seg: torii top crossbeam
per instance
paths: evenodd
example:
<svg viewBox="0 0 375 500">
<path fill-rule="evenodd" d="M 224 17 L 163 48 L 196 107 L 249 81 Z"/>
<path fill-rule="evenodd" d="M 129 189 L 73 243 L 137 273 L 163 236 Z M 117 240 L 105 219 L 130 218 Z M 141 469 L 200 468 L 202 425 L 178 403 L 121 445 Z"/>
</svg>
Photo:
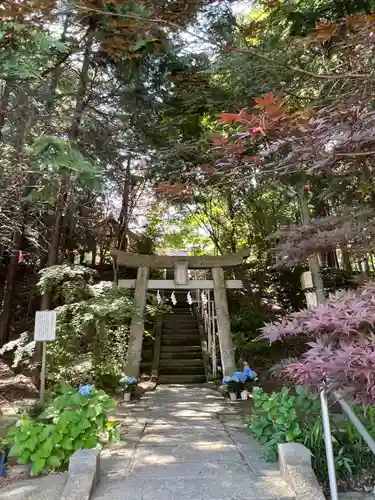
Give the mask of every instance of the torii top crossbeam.
<svg viewBox="0 0 375 500">
<path fill-rule="evenodd" d="M 176 263 L 187 262 L 189 269 L 202 269 L 231 267 L 241 265 L 246 258 L 250 255 L 250 251 L 247 249 L 243 249 L 236 253 L 233 253 L 220 256 L 210 256 L 206 255 L 202 256 L 171 256 L 149 255 L 145 255 L 128 252 L 124 252 L 116 249 L 112 249 L 111 254 L 117 257 L 117 264 L 132 268 L 144 267 L 156 269 L 172 269 L 176 267 Z"/>
</svg>

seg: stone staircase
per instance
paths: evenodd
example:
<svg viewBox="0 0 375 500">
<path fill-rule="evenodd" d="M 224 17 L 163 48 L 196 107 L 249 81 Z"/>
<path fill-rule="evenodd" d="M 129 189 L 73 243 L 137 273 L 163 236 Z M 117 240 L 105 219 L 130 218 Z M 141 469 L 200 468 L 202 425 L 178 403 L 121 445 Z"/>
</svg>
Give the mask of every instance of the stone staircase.
<svg viewBox="0 0 375 500">
<path fill-rule="evenodd" d="M 197 320 L 189 307 L 178 306 L 173 308 L 173 313 L 163 315 L 158 384 L 177 384 L 200 383 L 206 382 L 205 369 Z"/>
</svg>

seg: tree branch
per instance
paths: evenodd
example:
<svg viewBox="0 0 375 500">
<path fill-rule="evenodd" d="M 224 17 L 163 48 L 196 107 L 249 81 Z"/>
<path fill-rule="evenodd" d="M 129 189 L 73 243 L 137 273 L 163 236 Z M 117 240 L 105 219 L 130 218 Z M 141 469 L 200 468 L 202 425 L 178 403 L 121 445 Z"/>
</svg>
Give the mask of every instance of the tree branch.
<svg viewBox="0 0 375 500">
<path fill-rule="evenodd" d="M 345 153 L 335 153 L 335 156 L 339 156 L 354 157 L 367 156 L 374 155 L 375 153 L 375 151 L 365 151 L 361 152 Z"/>
<path fill-rule="evenodd" d="M 341 75 L 329 74 L 324 74 L 314 73 L 295 66 L 289 66 L 265 55 L 261 54 L 258 50 L 250 48 L 233 48 L 229 51 L 251 54 L 265 61 L 277 66 L 286 68 L 293 71 L 306 76 L 317 79 L 329 80 L 358 79 L 368 79 L 373 77 L 369 74 L 347 73 Z M 127 19 L 133 19 L 152 23 L 161 24 L 180 30 L 185 31 L 188 35 L 192 36 L 206 44 L 208 43 L 207 37 L 205 37 L 187 30 L 177 23 L 159 18 L 147 18 L 133 14 L 129 14 L 115 13 L 76 4 L 71 4 L 76 8 L 80 10 L 84 10 L 106 15 Z M 222 48 L 217 42 L 212 44 Z"/>
<path fill-rule="evenodd" d="M 260 53 L 256 49 L 248 48 L 232 48 L 231 51 L 241 53 L 248 53 L 253 55 L 265 61 L 270 63 L 293 71 L 316 79 L 330 80 L 355 79 L 368 79 L 372 78 L 372 75 L 366 73 L 362 74 L 354 73 L 345 73 L 340 75 L 330 74 L 324 74 L 314 73 L 295 66 L 289 66 L 272 58 L 271 58 Z"/>
</svg>

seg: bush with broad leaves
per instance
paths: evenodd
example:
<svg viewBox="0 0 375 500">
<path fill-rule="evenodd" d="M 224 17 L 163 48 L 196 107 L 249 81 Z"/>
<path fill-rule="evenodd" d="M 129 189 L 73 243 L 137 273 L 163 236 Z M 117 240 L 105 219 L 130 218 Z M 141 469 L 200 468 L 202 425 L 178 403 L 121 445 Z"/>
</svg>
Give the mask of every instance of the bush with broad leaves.
<svg viewBox="0 0 375 500">
<path fill-rule="evenodd" d="M 72 454 L 79 449 L 88 449 L 97 447 L 105 436 L 110 442 L 117 438 L 117 427 L 120 422 L 108 422 L 108 412 L 116 406 L 116 402 L 103 391 L 89 385 L 81 386 L 78 390 L 66 383 L 62 383 L 60 387 L 60 395 L 54 398 L 42 413 L 34 420 L 26 416 L 20 419 L 15 426 L 10 429 L 6 437 L 6 443 L 11 446 L 9 455 L 17 457 L 20 464 L 32 462 L 32 474 L 36 475 L 45 470 L 58 470 L 66 468 Z"/>
<path fill-rule="evenodd" d="M 261 330 L 261 339 L 266 339 L 272 342 L 291 336 L 305 336 L 308 341 L 309 350 L 297 361 L 289 364 L 285 367 L 286 374 L 296 383 L 311 389 L 325 387 L 331 390 L 337 390 L 354 402 L 375 403 L 375 282 L 370 282 L 355 291 L 340 292 L 331 297 L 325 305 L 292 313 L 288 315 L 280 321 L 267 323 Z"/>
</svg>

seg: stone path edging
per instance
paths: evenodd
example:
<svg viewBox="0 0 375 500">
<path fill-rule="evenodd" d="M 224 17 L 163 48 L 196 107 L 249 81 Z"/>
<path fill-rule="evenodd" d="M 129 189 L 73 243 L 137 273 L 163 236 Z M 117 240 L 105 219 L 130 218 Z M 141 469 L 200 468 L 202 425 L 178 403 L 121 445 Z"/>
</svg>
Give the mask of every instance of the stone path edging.
<svg viewBox="0 0 375 500">
<path fill-rule="evenodd" d="M 92 492 L 99 480 L 100 472 L 100 456 L 101 450 L 97 449 L 91 449 L 89 450 L 79 450 L 72 455 L 69 462 L 68 478 L 65 484 L 61 499 L 62 500 L 89 500 Z"/>
<path fill-rule="evenodd" d="M 298 443 L 283 443 L 278 445 L 279 461 L 279 467 L 281 475 L 284 480 L 295 493 L 297 500 L 326 500 L 311 465 L 311 453 L 306 447 Z"/>
</svg>

